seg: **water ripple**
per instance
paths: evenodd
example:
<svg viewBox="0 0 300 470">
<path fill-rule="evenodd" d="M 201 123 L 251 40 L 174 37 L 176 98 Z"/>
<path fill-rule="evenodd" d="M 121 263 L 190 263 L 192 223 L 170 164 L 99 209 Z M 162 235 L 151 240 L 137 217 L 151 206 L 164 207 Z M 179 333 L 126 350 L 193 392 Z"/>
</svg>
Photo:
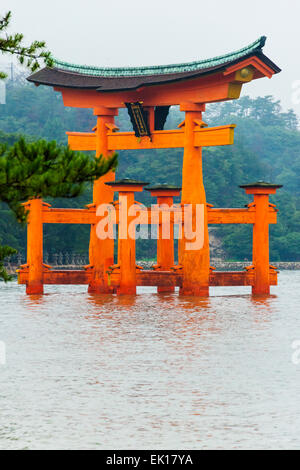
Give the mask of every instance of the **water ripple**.
<svg viewBox="0 0 300 470">
<path fill-rule="evenodd" d="M 300 366 L 292 363 L 292 341 L 300 339 L 299 290 L 300 272 L 282 272 L 280 276 L 280 286 L 272 289 L 272 297 L 253 299 L 247 288 L 214 288 L 209 299 L 181 297 L 176 294 L 156 294 L 154 289 L 140 288 L 138 296 L 94 296 L 87 294 L 84 286 L 47 286 L 47 294 L 43 296 L 25 296 L 23 287 L 16 284 L 1 285 L 0 340 L 7 344 L 7 364 L 0 367 L 0 449 L 128 449 L 132 448 L 177 449 L 299 448 L 300 416 L 299 394 L 300 390 Z"/>
</svg>

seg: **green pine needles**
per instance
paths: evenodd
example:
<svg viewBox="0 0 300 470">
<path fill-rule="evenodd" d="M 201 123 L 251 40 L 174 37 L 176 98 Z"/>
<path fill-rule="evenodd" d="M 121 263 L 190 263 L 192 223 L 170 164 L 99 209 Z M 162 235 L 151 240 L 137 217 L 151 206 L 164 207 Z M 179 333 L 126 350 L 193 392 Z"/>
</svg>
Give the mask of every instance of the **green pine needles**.
<svg viewBox="0 0 300 470">
<path fill-rule="evenodd" d="M 49 142 L 42 140 L 28 143 L 23 137 L 20 140 L 10 147 L 0 144 L 0 200 L 8 204 L 20 221 L 25 221 L 25 213 L 21 203 L 31 198 L 55 198 L 60 197 L 73 198 L 82 193 L 85 183 L 93 181 L 111 170 L 115 170 L 117 163 L 117 154 L 113 154 L 109 159 L 92 157 L 80 152 L 75 152 L 66 147 L 59 145 L 54 141 Z"/>
<path fill-rule="evenodd" d="M 33 72 L 40 68 L 40 64 L 43 63 L 49 67 L 53 66 L 53 61 L 50 52 L 46 50 L 46 45 L 44 41 L 34 41 L 28 46 L 24 46 L 23 41 L 24 36 L 20 33 L 10 34 L 7 33 L 11 20 L 11 10 L 2 17 L 0 17 L 0 52 L 3 54 L 15 55 L 21 64 L 23 64 Z M 1 171 L 0 175 L 1 187 L 0 201 L 3 200 L 13 209 L 19 219 L 24 219 L 25 215 L 24 211 L 20 205 L 20 200 L 18 203 L 18 198 L 21 194 L 21 190 L 14 189 L 14 185 L 7 192 L 5 189 L 5 181 L 15 177 L 11 174 L 11 170 L 17 179 L 20 174 L 14 169 L 14 165 L 8 163 L 4 172 L 2 171 L 5 166 L 5 157 L 1 163 Z M 13 254 L 17 251 L 7 246 L 0 246 L 0 278 L 6 282 L 11 279 L 5 270 L 3 262 L 5 258 Z M 4 79 L 8 76 L 0 71 L 0 80 Z M 1 157 L 5 154 L 6 150 L 2 145 L 1 150 Z"/>
<path fill-rule="evenodd" d="M 17 250 L 14 249 L 8 246 L 1 246 L 0 244 L 0 279 L 7 283 L 9 281 L 13 278 L 7 272 L 4 266 L 4 261 L 6 258 L 11 256 L 17 253 Z"/>
<path fill-rule="evenodd" d="M 26 212 L 22 203 L 31 198 L 55 198 L 59 197 L 68 198 L 74 198 L 83 192 L 86 182 L 91 182 L 107 173 L 116 169 L 117 163 L 117 154 L 113 154 L 110 158 L 95 157 L 79 152 L 75 152 L 66 147 L 58 145 L 55 141 L 48 142 L 44 140 L 33 142 L 28 142 L 23 137 L 11 147 L 0 145 L 0 201 L 5 202 L 15 214 L 20 222 L 26 221 Z M 14 249 L 0 246 L 0 279 L 10 280 L 3 267 L 4 258 L 14 253 Z"/>
<path fill-rule="evenodd" d="M 24 36 L 20 33 L 10 34 L 6 33 L 11 21 L 11 10 L 2 17 L 0 17 L 0 52 L 4 54 L 16 55 L 20 63 L 23 64 L 33 72 L 40 68 L 41 61 L 47 66 L 52 67 L 54 63 L 50 52 L 46 50 L 46 45 L 44 41 L 34 41 L 28 46 L 24 46 L 23 41 Z M 0 79 L 6 78 L 6 74 L 0 71 Z"/>
</svg>

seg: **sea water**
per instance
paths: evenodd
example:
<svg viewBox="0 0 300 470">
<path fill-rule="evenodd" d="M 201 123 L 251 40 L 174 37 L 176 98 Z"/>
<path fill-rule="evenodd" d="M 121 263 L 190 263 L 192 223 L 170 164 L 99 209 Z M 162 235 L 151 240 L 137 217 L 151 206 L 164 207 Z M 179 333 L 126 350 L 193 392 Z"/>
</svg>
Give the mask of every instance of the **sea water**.
<svg viewBox="0 0 300 470">
<path fill-rule="evenodd" d="M 273 288 L 271 297 L 251 298 L 250 288 L 211 288 L 211 298 L 178 297 L 178 294 L 157 294 L 153 288 L 139 288 L 137 296 L 99 296 L 87 294 L 85 286 L 45 286 L 46 295 L 40 296 L 25 296 L 24 287 L 16 283 L 0 284 L 0 449 L 290 449 L 298 449 L 300 443 L 300 271 L 285 271 L 279 274 L 279 286 Z"/>
</svg>

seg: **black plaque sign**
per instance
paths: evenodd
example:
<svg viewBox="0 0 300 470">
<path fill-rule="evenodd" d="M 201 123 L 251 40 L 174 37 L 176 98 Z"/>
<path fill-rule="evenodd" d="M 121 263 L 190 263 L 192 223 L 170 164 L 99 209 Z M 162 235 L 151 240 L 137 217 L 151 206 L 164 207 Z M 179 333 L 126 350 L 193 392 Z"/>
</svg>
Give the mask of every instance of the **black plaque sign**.
<svg viewBox="0 0 300 470">
<path fill-rule="evenodd" d="M 143 109 L 142 105 L 139 101 L 134 103 L 125 103 L 132 123 L 136 137 L 151 136 L 148 123 L 148 116 L 147 112 Z"/>
</svg>

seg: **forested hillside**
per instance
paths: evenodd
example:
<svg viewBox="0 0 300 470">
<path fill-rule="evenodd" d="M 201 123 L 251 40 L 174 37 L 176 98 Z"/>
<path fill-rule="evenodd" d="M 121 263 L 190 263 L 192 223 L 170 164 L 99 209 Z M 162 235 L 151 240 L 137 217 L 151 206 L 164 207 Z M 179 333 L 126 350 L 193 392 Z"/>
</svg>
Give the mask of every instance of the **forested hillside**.
<svg viewBox="0 0 300 470">
<path fill-rule="evenodd" d="M 271 260 L 300 260 L 300 133 L 297 127 L 297 119 L 293 111 L 282 112 L 279 102 L 270 96 L 252 99 L 246 96 L 235 102 L 209 105 L 202 118 L 211 125 L 236 123 L 237 127 L 235 131 L 235 144 L 231 146 L 210 148 L 203 149 L 204 176 L 208 202 L 217 207 L 238 207 L 247 204 L 250 200 L 238 186 L 241 184 L 261 179 L 285 185 L 272 200 L 279 208 L 278 225 L 271 228 Z M 7 82 L 7 105 L 0 105 L 0 142 L 11 144 L 20 134 L 35 138 L 54 139 L 61 143 L 67 143 L 65 131 L 90 131 L 95 124 L 95 118 L 91 110 L 81 110 L 64 108 L 60 94 L 47 87 L 35 87 L 28 84 Z M 118 176 L 141 178 L 150 183 L 165 182 L 181 184 L 182 149 L 174 150 L 140 151 L 122 151 L 119 155 Z M 86 252 L 88 244 L 89 227 L 75 226 L 60 226 L 54 225 L 45 227 L 45 249 L 50 252 L 69 251 Z M 219 226 L 215 233 L 221 238 L 227 258 L 233 260 L 251 259 L 251 226 Z M 0 242 L 11 245 L 24 252 L 25 244 L 25 230 L 16 223 L 6 207 L 2 204 L 0 215 Z M 54 205 L 62 207 L 79 207 L 91 201 L 91 188 L 87 187 L 86 193 L 78 199 L 64 201 L 56 200 Z M 172 108 L 166 124 L 167 128 L 175 128 L 182 119 L 177 108 Z M 122 130 L 130 129 L 130 124 L 126 112 L 122 110 L 116 122 Z M 139 244 L 139 259 L 141 255 L 141 243 L 146 250 L 147 257 L 155 257 L 155 244 L 144 241 Z M 152 202 L 149 196 L 142 195 L 139 200 L 148 203 Z"/>
</svg>

